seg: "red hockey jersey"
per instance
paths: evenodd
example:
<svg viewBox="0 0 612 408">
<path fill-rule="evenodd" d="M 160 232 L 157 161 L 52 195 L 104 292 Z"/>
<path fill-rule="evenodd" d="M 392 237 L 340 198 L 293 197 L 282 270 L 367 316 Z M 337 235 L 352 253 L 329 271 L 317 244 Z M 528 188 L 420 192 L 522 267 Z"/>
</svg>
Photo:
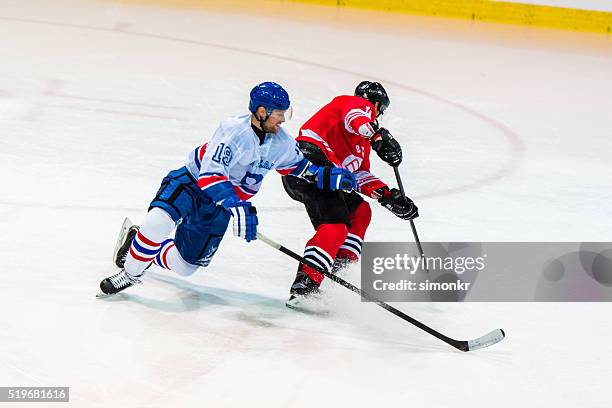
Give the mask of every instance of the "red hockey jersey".
<svg viewBox="0 0 612 408">
<path fill-rule="evenodd" d="M 370 138 L 374 133 L 371 123 L 376 120 L 376 111 L 372 103 L 363 98 L 355 96 L 338 96 L 313 115 L 301 128 L 297 140 L 313 143 L 321 149 L 329 160 L 337 166 L 347 169 L 354 173 L 357 180 L 359 192 L 373 198 L 379 198 L 374 190 L 387 185 L 370 172 Z"/>
</svg>

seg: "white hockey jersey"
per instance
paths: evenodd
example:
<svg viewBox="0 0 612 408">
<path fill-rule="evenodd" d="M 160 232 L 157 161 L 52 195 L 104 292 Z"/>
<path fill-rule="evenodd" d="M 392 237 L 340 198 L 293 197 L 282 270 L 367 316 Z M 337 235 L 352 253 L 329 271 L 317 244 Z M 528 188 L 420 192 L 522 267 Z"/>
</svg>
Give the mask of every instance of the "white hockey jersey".
<svg viewBox="0 0 612 408">
<path fill-rule="evenodd" d="M 270 170 L 274 169 L 282 175 L 301 175 L 309 162 L 303 156 L 294 139 L 282 127 L 278 134 L 266 134 L 264 142 L 260 145 L 260 140 L 251 126 L 251 115 L 248 114 L 223 120 L 210 140 L 192 151 L 188 156 L 186 166 L 197 181 L 199 186 L 205 194 L 218 204 L 223 204 L 228 198 L 231 202 L 236 199 L 247 200 L 257 193 L 265 176 Z"/>
</svg>

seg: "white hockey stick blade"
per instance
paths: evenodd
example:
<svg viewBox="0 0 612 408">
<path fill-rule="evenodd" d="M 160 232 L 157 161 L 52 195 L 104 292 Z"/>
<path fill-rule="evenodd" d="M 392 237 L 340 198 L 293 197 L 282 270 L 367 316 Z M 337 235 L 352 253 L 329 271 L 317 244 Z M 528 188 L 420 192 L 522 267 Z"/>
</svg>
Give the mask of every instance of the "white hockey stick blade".
<svg viewBox="0 0 612 408">
<path fill-rule="evenodd" d="M 505 338 L 505 332 L 501 329 L 496 329 L 485 335 L 476 339 L 468 341 L 468 350 L 466 351 L 471 351 L 491 346 L 499 342 Z"/>
<path fill-rule="evenodd" d="M 129 229 L 133 224 L 133 223 L 127 216 L 124 220 L 118 235 L 117 239 L 116 244 L 113 251 L 112 260 L 113 264 L 115 264 L 115 258 L 118 251 L 122 244 Z"/>
</svg>

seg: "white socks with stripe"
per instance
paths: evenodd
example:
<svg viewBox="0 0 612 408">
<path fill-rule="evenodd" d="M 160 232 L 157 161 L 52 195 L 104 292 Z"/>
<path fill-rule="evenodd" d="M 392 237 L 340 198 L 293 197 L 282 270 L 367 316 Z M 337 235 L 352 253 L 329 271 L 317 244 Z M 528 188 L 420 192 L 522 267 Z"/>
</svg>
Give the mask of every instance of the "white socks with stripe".
<svg viewBox="0 0 612 408">
<path fill-rule="evenodd" d="M 176 226 L 169 214 L 160 208 L 154 207 L 147 213 L 140 229 L 133 241 L 127 256 L 124 268 L 126 272 L 133 277 L 138 277 L 142 275 L 144 271 L 153 261 L 160 266 L 174 271 L 183 276 L 192 274 L 197 268 L 197 266 L 189 264 L 183 260 L 174 244 L 174 240 L 168 238 Z M 159 262 L 155 259 L 159 257 Z"/>
<path fill-rule="evenodd" d="M 173 239 L 168 239 L 162 242 L 160 250 L 155 258 L 154 263 L 159 266 L 173 271 L 182 276 L 188 276 L 194 273 L 198 268 L 198 266 L 187 263 L 181 256 L 176 247 Z"/>
</svg>

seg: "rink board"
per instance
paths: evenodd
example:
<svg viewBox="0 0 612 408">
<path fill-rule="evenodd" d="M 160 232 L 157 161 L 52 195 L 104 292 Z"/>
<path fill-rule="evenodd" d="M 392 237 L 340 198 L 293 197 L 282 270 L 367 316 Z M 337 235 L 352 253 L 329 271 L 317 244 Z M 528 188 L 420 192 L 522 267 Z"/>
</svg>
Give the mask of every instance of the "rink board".
<svg viewBox="0 0 612 408">
<path fill-rule="evenodd" d="M 548 6 L 509 2 L 502 2 L 486 0 L 440 0 L 436 1 L 422 0 L 268 0 L 263 3 L 303 3 L 326 6 L 357 8 L 409 14 L 465 19 L 478 21 L 552 28 L 587 32 L 612 33 L 612 12 Z M 242 2 L 238 1 L 223 2 L 208 0 L 115 0 L 116 2 L 136 4 L 152 4 L 183 7 L 211 6 L 211 4 L 224 5 L 230 3 L 234 6 Z M 253 2 L 243 2 L 245 7 L 254 8 Z M 266 7 L 261 2 L 257 2 L 257 7 Z"/>
</svg>

